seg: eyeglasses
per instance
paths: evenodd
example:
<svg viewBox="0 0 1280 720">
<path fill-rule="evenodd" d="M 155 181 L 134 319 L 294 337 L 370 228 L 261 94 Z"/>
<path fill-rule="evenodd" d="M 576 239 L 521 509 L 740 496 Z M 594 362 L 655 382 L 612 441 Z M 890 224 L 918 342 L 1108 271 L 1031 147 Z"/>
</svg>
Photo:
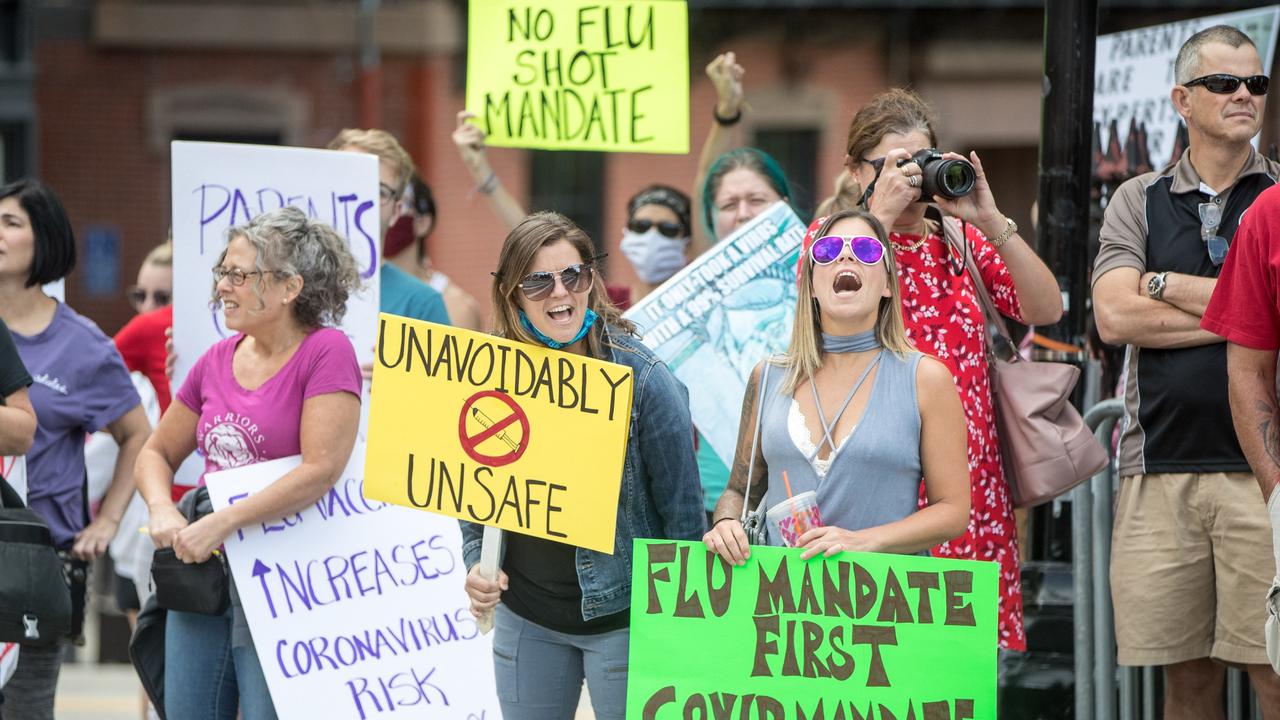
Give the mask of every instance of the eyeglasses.
<svg viewBox="0 0 1280 720">
<path fill-rule="evenodd" d="M 668 221 L 655 222 L 647 219 L 632 219 L 627 226 L 630 231 L 637 234 L 643 234 L 647 232 L 656 225 L 658 232 L 668 238 L 674 239 L 681 236 L 683 228 L 679 223 L 675 223 Z"/>
<path fill-rule="evenodd" d="M 1201 222 L 1201 238 L 1206 244 L 1207 251 L 1211 261 L 1216 266 L 1222 265 L 1229 249 L 1229 243 L 1223 236 L 1217 233 L 1221 220 L 1222 213 L 1220 205 L 1214 202 L 1199 203 L 1198 209 Z"/>
<path fill-rule="evenodd" d="M 608 256 L 606 252 L 593 257 L 590 261 L 571 265 L 558 272 L 544 271 L 528 273 L 517 285 L 529 301 L 539 301 L 550 295 L 554 289 L 557 276 L 567 290 L 574 293 L 582 293 L 591 289 L 594 273 L 594 263 Z M 496 278 L 501 278 L 497 272 L 490 272 Z"/>
<path fill-rule="evenodd" d="M 169 305 L 172 300 L 172 295 L 171 291 L 158 289 L 153 291 L 137 286 L 132 286 L 127 291 L 127 297 L 132 306 L 137 309 L 144 305 L 150 297 L 156 307 L 163 307 Z"/>
<path fill-rule="evenodd" d="M 244 271 L 238 268 L 226 268 L 220 267 L 214 267 L 212 271 L 215 283 L 221 282 L 224 278 L 229 280 L 231 284 L 236 287 L 243 286 L 249 276 L 260 276 L 277 272 L 273 270 L 253 271 Z"/>
<path fill-rule="evenodd" d="M 1233 94 L 1243 81 L 1250 95 L 1261 96 L 1267 93 L 1270 79 L 1265 75 L 1256 75 L 1245 77 L 1222 73 L 1199 77 L 1184 83 L 1185 88 L 1200 85 L 1210 92 L 1216 94 Z"/>
<path fill-rule="evenodd" d="M 399 194 L 394 188 L 384 183 L 379 183 L 379 196 L 381 204 L 384 205 L 390 204 L 398 198 Z"/>
<path fill-rule="evenodd" d="M 810 246 L 810 254 L 814 262 L 819 265 L 826 265 L 830 264 L 838 259 L 846 245 L 855 259 L 864 265 L 873 266 L 882 260 L 884 253 L 884 247 L 877 238 L 866 236 L 844 236 L 830 235 L 819 238 Z"/>
</svg>

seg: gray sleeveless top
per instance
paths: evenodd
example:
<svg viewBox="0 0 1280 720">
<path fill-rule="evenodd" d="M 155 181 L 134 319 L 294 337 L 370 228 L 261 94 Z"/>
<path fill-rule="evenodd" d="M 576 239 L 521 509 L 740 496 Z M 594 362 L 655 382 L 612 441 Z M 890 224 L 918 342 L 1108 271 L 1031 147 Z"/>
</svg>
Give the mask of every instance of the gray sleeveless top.
<svg viewBox="0 0 1280 720">
<path fill-rule="evenodd" d="M 760 442 L 769 473 L 765 507 L 771 507 L 788 497 L 782 474 L 786 470 L 793 493 L 815 490 L 823 524 L 854 531 L 899 520 L 916 511 L 922 472 L 920 453 L 921 427 L 915 374 L 922 355 L 915 351 L 903 357 L 883 349 L 872 383 L 870 399 L 849 438 L 833 437 L 839 448 L 824 479 L 819 479 L 806 456 L 796 447 L 788 431 L 787 418 L 793 398 L 781 392 L 787 370 L 766 363 Z M 769 544 L 779 545 L 780 539 L 769 536 Z M 829 414 L 839 407 L 825 408 Z M 815 445 L 826 447 L 820 440 Z"/>
</svg>

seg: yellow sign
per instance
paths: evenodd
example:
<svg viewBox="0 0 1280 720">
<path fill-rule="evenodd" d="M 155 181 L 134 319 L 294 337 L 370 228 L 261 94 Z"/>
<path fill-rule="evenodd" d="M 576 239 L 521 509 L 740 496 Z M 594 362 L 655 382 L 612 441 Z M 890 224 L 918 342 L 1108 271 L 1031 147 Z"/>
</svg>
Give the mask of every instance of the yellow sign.
<svg viewBox="0 0 1280 720">
<path fill-rule="evenodd" d="M 617 505 L 629 428 L 632 397 L 632 373 L 629 367 L 474 332 L 382 313 L 372 386 L 364 492 L 366 497 L 613 554 Z"/>
<path fill-rule="evenodd" d="M 529 148 L 686 154 L 689 150 L 689 88 L 687 6 L 685 0 L 547 0 L 530 4 L 511 0 L 469 0 L 469 14 L 466 107 L 476 115 L 490 145 Z"/>
</svg>

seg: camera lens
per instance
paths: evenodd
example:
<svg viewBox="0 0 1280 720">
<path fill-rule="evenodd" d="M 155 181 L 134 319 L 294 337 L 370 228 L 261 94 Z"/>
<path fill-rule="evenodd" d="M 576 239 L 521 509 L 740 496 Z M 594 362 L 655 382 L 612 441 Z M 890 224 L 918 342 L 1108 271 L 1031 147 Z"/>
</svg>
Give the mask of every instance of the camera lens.
<svg viewBox="0 0 1280 720">
<path fill-rule="evenodd" d="M 923 171 L 922 194 L 940 196 L 948 198 L 957 198 L 965 196 L 972 192 L 976 179 L 974 168 L 967 160 L 937 159 L 927 163 Z"/>
</svg>

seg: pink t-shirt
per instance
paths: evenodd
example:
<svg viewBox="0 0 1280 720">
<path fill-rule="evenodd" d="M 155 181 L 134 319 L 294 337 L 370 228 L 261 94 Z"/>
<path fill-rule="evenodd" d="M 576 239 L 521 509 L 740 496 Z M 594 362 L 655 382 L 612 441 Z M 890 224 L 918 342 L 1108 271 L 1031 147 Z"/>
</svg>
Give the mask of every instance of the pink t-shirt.
<svg viewBox="0 0 1280 720">
<path fill-rule="evenodd" d="M 305 337 L 295 353 L 279 371 L 254 391 L 245 390 L 234 378 L 231 361 L 237 346 L 244 337 L 241 333 L 217 343 L 199 358 L 177 394 L 177 400 L 199 415 L 196 434 L 197 452 L 204 457 L 206 473 L 300 454 L 300 422 L 304 400 L 314 396 L 336 392 L 348 392 L 360 397 L 361 374 L 353 347 L 343 332 L 332 328 L 322 328 Z"/>
</svg>

